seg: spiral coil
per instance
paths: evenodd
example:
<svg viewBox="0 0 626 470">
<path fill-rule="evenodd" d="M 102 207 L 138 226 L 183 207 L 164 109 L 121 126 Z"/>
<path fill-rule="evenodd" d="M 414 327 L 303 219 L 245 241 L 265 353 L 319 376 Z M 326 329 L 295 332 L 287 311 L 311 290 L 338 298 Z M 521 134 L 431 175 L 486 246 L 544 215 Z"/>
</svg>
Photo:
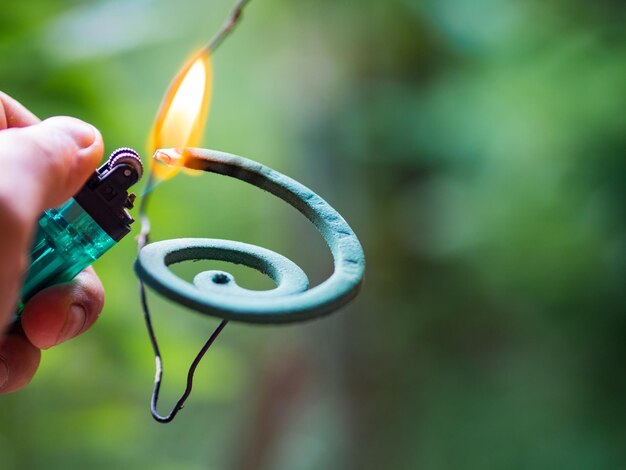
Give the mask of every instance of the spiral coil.
<svg viewBox="0 0 626 470">
<path fill-rule="evenodd" d="M 357 294 L 363 279 L 365 264 L 364 253 L 356 235 L 341 215 L 324 200 L 302 184 L 264 165 L 242 157 L 212 150 L 194 148 L 185 150 L 184 167 L 230 176 L 254 185 L 282 199 L 306 216 L 318 229 L 331 251 L 334 263 L 334 272 L 327 280 L 309 290 L 307 276 L 297 265 L 287 258 L 268 249 L 240 242 L 214 239 L 186 238 L 154 242 L 141 249 L 135 264 L 136 273 L 145 284 L 167 298 L 196 311 L 226 320 L 253 323 L 285 323 L 307 320 L 331 313 L 347 303 Z M 169 270 L 169 265 L 189 260 L 220 260 L 244 265 L 268 275 L 276 284 L 276 288 L 265 291 L 252 291 L 238 286 L 233 276 L 223 271 L 207 271 L 199 274 L 190 283 Z"/>
<path fill-rule="evenodd" d="M 330 249 L 334 259 L 334 272 L 327 280 L 308 290 L 308 278 L 301 268 L 287 258 L 268 249 L 236 241 L 198 238 L 183 238 L 156 242 L 144 246 L 149 232 L 149 220 L 142 216 L 142 234 L 140 238 L 140 250 L 134 266 L 140 281 L 140 292 L 145 321 L 155 356 L 156 371 L 151 403 L 151 414 L 160 423 L 170 423 L 183 407 L 192 390 L 195 371 L 201 360 L 229 321 L 256 323 L 285 323 L 307 320 L 331 313 L 347 303 L 357 294 L 363 279 L 365 264 L 364 253 L 356 236 L 345 220 L 324 200 L 300 183 L 256 162 L 238 156 L 206 149 L 186 149 L 183 161 L 186 167 L 230 176 L 252 184 L 282 199 L 300 211 L 317 227 Z M 157 407 L 163 373 L 163 362 L 151 317 L 144 284 L 175 302 L 204 314 L 222 318 L 221 322 L 195 357 L 188 371 L 185 390 L 167 415 L 159 415 Z M 253 291 L 238 286 L 233 276 L 227 272 L 214 270 L 201 272 L 189 283 L 168 269 L 173 264 L 190 260 L 216 260 L 245 265 L 269 276 L 276 284 L 276 288 L 265 291 Z"/>
</svg>

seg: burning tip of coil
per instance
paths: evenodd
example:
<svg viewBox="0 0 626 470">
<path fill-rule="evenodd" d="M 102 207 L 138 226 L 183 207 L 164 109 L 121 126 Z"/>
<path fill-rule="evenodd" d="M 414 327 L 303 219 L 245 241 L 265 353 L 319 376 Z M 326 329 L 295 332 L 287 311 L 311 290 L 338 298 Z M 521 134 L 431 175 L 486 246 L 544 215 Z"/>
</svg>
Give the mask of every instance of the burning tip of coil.
<svg viewBox="0 0 626 470">
<path fill-rule="evenodd" d="M 179 166 L 182 162 L 182 154 L 179 150 L 172 148 L 168 148 L 166 149 L 158 149 L 153 153 L 153 158 L 163 164 L 170 166 Z"/>
<path fill-rule="evenodd" d="M 198 169 L 191 167 L 189 157 L 190 149 L 186 148 L 181 149 L 177 148 L 159 148 L 153 153 L 153 158 L 156 163 L 151 168 L 151 174 L 155 181 L 161 181 L 166 180 L 178 173 L 181 169 L 186 173 L 192 175 L 197 175 L 201 173 Z"/>
</svg>

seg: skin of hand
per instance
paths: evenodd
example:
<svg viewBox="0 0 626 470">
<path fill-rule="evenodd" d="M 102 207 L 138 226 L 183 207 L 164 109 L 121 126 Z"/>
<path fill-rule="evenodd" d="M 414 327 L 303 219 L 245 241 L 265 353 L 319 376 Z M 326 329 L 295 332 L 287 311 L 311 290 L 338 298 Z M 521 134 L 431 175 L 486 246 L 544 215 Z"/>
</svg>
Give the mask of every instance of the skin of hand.
<svg viewBox="0 0 626 470">
<path fill-rule="evenodd" d="M 41 121 L 19 103 L 0 91 L 0 394 L 16 391 L 29 383 L 39 366 L 41 351 L 74 337 L 88 329 L 97 320 L 104 302 L 104 290 L 94 270 L 89 268 L 78 275 L 73 281 L 44 289 L 28 301 L 22 313 L 21 324 L 6 331 L 15 311 L 22 282 L 29 264 L 29 252 L 39 218 L 43 210 L 57 206 L 74 195 L 94 171 L 103 154 L 102 136 L 93 126 L 72 117 L 54 117 Z"/>
</svg>

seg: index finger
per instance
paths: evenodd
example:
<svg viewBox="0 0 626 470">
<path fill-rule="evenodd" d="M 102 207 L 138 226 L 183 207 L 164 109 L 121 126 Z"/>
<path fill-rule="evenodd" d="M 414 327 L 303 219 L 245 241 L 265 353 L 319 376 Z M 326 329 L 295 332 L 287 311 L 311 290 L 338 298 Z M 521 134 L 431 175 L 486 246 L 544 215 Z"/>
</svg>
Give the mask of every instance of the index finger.
<svg viewBox="0 0 626 470">
<path fill-rule="evenodd" d="M 0 130 L 12 127 L 25 127 L 36 124 L 41 121 L 37 117 L 17 101 L 6 94 L 0 91 Z"/>
</svg>

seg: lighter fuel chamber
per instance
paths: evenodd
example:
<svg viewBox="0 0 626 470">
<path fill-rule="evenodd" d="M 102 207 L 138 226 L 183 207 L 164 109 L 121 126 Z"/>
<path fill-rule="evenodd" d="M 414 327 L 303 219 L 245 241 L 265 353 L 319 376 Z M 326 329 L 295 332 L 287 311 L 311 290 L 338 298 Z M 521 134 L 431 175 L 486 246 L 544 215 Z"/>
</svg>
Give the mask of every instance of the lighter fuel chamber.
<svg viewBox="0 0 626 470">
<path fill-rule="evenodd" d="M 143 169 L 140 157 L 133 149 L 121 148 L 112 153 L 106 162 L 96 170 L 77 194 L 58 208 L 51 209 L 44 212 L 38 222 L 37 233 L 31 250 L 31 262 L 21 293 L 22 304 L 38 292 L 48 286 L 69 281 L 91 264 L 130 232 L 134 220 L 126 209 L 132 209 L 135 197 L 134 193 L 128 193 L 128 189 L 141 178 Z"/>
</svg>

